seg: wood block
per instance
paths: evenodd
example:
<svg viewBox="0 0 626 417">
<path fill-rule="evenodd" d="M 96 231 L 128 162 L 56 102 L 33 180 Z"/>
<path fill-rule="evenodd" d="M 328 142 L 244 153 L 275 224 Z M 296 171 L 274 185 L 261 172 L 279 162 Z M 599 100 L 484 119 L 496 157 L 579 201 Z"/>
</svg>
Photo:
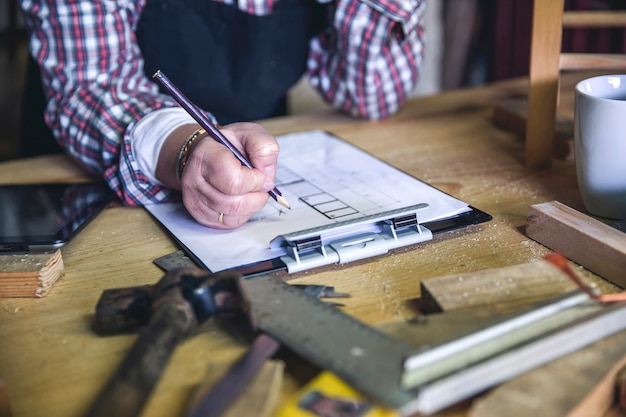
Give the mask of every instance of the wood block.
<svg viewBox="0 0 626 417">
<path fill-rule="evenodd" d="M 577 263 L 589 270 L 622 288 L 626 287 L 626 233 L 556 201 L 532 205 L 529 209 L 526 228 L 526 234 L 531 238 Z"/>
<path fill-rule="evenodd" d="M 423 280 L 421 284 L 421 311 L 426 314 L 451 311 L 479 307 L 488 307 L 500 312 L 514 311 L 563 293 L 576 289 L 576 285 L 562 272 L 550 262 L 544 261 L 538 261 L 529 263 L 507 267 L 490 269 L 466 274 L 459 274 Z"/>
<path fill-rule="evenodd" d="M 65 271 L 61 251 L 62 250 L 58 249 L 53 252 L 40 253 L 0 254 L 0 297 L 43 297 L 47 295 L 55 282 L 64 275 Z"/>
</svg>

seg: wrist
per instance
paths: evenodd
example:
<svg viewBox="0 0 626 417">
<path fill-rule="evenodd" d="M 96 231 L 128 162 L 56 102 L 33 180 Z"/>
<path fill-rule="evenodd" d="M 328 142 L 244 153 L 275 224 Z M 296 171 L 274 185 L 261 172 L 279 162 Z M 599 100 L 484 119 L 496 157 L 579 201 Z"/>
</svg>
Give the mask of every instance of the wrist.
<svg viewBox="0 0 626 417">
<path fill-rule="evenodd" d="M 189 157 L 192 147 L 195 141 L 207 135 L 206 129 L 202 128 L 197 128 L 193 133 L 189 135 L 180 147 L 177 157 L 176 161 L 175 170 L 176 176 L 179 184 L 182 184 L 182 175 Z"/>
<path fill-rule="evenodd" d="M 160 150 L 156 171 L 156 176 L 161 183 L 170 188 L 180 190 L 179 171 L 179 159 L 181 152 L 183 146 L 200 127 L 198 124 L 185 124 L 175 129 L 169 134 Z M 189 147 L 189 151 L 191 150 L 193 143 Z M 187 152 L 187 159 L 189 156 L 189 152 Z M 194 141 L 197 142 L 197 137 Z"/>
</svg>

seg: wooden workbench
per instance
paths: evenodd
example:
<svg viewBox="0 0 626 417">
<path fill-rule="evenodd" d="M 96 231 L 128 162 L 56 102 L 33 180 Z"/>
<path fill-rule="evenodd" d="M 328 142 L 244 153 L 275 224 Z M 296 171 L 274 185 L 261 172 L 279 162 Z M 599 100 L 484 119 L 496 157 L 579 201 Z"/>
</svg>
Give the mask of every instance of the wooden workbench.
<svg viewBox="0 0 626 417">
<path fill-rule="evenodd" d="M 382 122 L 361 122 L 332 112 L 275 119 L 261 123 L 276 135 L 294 131 L 320 128 L 330 131 L 403 170 L 491 214 L 494 218 L 478 231 L 422 246 L 415 250 L 402 250 L 370 261 L 302 273 L 296 277 L 296 282 L 334 285 L 338 291 L 351 293 L 344 311 L 372 325 L 408 318 L 416 313 L 410 300 L 420 296 L 420 280 L 427 278 L 523 263 L 539 259 L 550 251 L 524 235 L 528 205 L 555 200 L 583 211 L 571 158 L 556 162 L 550 171 L 529 170 L 523 162 L 524 148 L 521 139 L 509 132 L 494 126 L 491 118 L 493 105 L 511 96 L 527 92 L 525 80 L 516 81 L 415 99 L 406 104 L 396 116 Z M 113 207 L 101 214 L 62 250 L 66 271 L 47 297 L 40 299 L 0 299 L 0 376 L 7 385 L 14 416 L 78 417 L 82 414 L 114 370 L 134 339 L 133 334 L 98 338 L 90 329 L 96 302 L 104 289 L 155 283 L 163 274 L 151 260 L 179 249 L 174 242 L 143 208 Z M 202 380 L 209 362 L 231 362 L 246 349 L 218 330 L 209 330 L 186 341 L 177 350 L 143 415 L 152 417 L 181 415 L 192 389 Z M 77 179 L 84 174 L 63 156 L 56 156 L 0 163 L 0 183 Z M 573 86 L 583 75 L 563 77 L 561 104 L 563 112 L 573 115 Z M 298 375 L 289 371 L 288 364 L 283 399 L 303 383 Z M 612 289 L 610 285 L 598 279 L 603 288 Z"/>
</svg>

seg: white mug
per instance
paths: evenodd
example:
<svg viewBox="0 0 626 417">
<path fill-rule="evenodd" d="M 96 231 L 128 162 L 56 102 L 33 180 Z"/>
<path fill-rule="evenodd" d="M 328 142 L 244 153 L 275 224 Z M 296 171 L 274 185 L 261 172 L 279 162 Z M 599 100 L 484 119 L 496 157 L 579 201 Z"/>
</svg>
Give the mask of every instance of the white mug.
<svg viewBox="0 0 626 417">
<path fill-rule="evenodd" d="M 574 145 L 576 169 L 578 184 L 585 207 L 590 214 L 611 219 L 626 219 L 626 75 L 602 75 L 583 80 L 577 84 L 575 90 Z"/>
</svg>

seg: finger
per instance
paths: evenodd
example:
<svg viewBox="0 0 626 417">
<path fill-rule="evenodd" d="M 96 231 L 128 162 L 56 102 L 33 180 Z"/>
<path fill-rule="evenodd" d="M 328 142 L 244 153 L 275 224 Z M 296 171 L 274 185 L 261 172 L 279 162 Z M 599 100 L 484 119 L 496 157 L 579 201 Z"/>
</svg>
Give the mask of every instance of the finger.
<svg viewBox="0 0 626 417">
<path fill-rule="evenodd" d="M 226 195 L 213 188 L 208 183 L 201 183 L 199 187 L 187 189 L 185 184 L 183 190 L 183 202 L 189 213 L 200 223 L 212 227 L 221 228 L 219 229 L 237 227 L 248 221 L 252 215 L 264 207 L 269 197 L 266 192 L 249 193 L 244 195 L 236 196 L 232 196 Z M 219 212 L 223 213 L 223 222 L 219 223 Z"/>
<path fill-rule="evenodd" d="M 187 200 L 183 202 L 191 216 L 200 224 L 216 229 L 231 229 L 236 228 L 246 223 L 250 218 L 252 214 L 242 215 L 230 215 L 218 210 L 213 209 L 207 205 L 196 204 Z"/>
<path fill-rule="evenodd" d="M 234 143 L 239 144 L 241 151 L 246 155 L 253 166 L 273 179 L 276 173 L 276 164 L 280 149 L 277 141 L 271 134 L 260 125 L 253 123 L 236 123 L 224 127 L 222 131 L 226 137 Z"/>
<path fill-rule="evenodd" d="M 267 192 L 274 187 L 273 179 L 257 169 L 250 169 L 244 166 L 240 162 L 227 148 L 215 141 L 205 141 L 197 146 L 187 163 L 185 171 L 189 171 L 189 181 L 182 187 L 202 187 L 201 182 L 205 182 L 223 194 L 231 196 L 243 195 L 253 192 Z"/>
</svg>

